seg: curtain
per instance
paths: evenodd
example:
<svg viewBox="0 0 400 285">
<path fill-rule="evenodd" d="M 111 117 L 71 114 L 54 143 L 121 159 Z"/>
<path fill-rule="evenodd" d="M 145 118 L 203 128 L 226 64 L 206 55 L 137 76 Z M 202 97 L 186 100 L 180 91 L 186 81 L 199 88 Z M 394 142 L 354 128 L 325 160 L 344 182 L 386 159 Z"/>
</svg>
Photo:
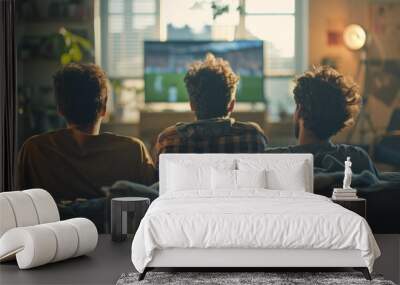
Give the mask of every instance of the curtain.
<svg viewBox="0 0 400 285">
<path fill-rule="evenodd" d="M 17 123 L 17 108 L 16 85 L 16 57 L 15 34 L 14 30 L 15 26 L 15 0 L 0 0 L 0 137 L 0 192 L 5 191 L 15 190 L 15 179 L 14 179 L 16 155 Z"/>
</svg>

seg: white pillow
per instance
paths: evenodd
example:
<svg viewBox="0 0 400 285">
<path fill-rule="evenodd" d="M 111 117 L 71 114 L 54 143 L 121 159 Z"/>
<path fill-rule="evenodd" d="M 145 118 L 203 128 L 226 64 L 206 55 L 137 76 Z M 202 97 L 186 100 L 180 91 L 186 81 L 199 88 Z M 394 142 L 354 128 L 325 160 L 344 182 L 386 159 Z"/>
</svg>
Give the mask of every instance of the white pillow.
<svg viewBox="0 0 400 285">
<path fill-rule="evenodd" d="M 168 167 L 168 172 L 169 176 L 167 181 L 168 183 L 167 188 L 168 186 L 169 191 L 181 191 L 197 189 L 211 189 L 210 177 L 210 173 L 211 167 L 199 166 L 190 165 L 188 166 L 174 163 L 170 163 Z"/>
<path fill-rule="evenodd" d="M 227 160 L 221 159 L 213 162 L 205 161 L 177 160 L 168 162 L 166 166 L 167 168 L 167 182 L 166 184 L 168 193 L 170 191 L 202 190 L 206 190 L 211 191 L 212 187 L 211 182 L 211 168 L 220 169 L 231 170 L 235 168 L 235 160 Z"/>
<path fill-rule="evenodd" d="M 234 170 L 218 169 L 212 168 L 211 173 L 212 189 L 215 190 L 221 189 L 226 190 L 237 190 L 243 188 L 267 188 L 267 183 L 266 170 Z"/>
<path fill-rule="evenodd" d="M 305 161 L 297 161 L 289 159 L 283 160 L 265 160 L 259 159 L 251 160 L 239 159 L 237 161 L 239 170 L 243 170 L 252 171 L 256 170 L 265 169 L 267 178 L 267 188 L 273 190 L 303 191 L 306 191 L 308 182 L 307 180 L 305 167 L 307 166 Z"/>
<path fill-rule="evenodd" d="M 236 174 L 237 188 L 267 188 L 267 172 L 264 168 L 263 170 L 236 170 Z"/>
<path fill-rule="evenodd" d="M 299 191 L 306 192 L 306 178 L 304 174 L 304 164 L 298 164 L 287 172 L 275 169 L 267 171 L 268 189 L 278 190 Z"/>
<path fill-rule="evenodd" d="M 231 190 L 235 190 L 237 185 L 236 180 L 236 170 L 224 169 L 220 169 L 212 168 L 211 173 L 211 180 L 212 186 L 210 187 L 214 190 L 220 189 Z"/>
</svg>

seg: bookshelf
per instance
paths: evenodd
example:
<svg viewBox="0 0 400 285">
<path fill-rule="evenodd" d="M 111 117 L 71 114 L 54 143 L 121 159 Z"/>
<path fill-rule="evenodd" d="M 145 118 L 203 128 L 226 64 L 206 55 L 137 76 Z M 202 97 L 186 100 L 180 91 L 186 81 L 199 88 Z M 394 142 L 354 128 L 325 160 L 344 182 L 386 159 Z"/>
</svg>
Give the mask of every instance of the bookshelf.
<svg viewBox="0 0 400 285">
<path fill-rule="evenodd" d="M 61 65 L 60 57 L 65 50 L 65 42 L 63 37 L 59 32 L 62 27 L 91 41 L 94 46 L 94 4 L 94 0 L 22 0 L 16 2 L 16 27 L 17 59 L 18 67 L 17 71 L 18 85 L 18 141 L 19 147 L 29 136 L 57 128 L 63 125 L 63 121 L 57 115 L 52 84 L 52 76 Z M 87 62 L 94 62 L 93 55 L 85 52 L 82 61 Z"/>
</svg>

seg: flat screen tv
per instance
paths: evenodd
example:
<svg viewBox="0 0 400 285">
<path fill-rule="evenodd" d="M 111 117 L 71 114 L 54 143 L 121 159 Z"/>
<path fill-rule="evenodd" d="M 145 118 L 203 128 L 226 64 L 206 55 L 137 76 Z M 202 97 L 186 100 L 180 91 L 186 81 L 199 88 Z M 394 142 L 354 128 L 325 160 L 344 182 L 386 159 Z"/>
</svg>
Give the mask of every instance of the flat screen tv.
<svg viewBox="0 0 400 285">
<path fill-rule="evenodd" d="M 145 102 L 188 102 L 188 96 L 184 82 L 184 77 L 189 64 L 196 60 L 202 60 L 208 52 L 212 53 L 217 57 L 221 57 L 229 61 L 232 68 L 240 77 L 237 93 L 237 102 L 264 102 L 263 81 L 263 41 L 243 40 L 241 41 L 168 41 L 164 42 L 148 41 L 144 42 L 144 62 Z"/>
</svg>

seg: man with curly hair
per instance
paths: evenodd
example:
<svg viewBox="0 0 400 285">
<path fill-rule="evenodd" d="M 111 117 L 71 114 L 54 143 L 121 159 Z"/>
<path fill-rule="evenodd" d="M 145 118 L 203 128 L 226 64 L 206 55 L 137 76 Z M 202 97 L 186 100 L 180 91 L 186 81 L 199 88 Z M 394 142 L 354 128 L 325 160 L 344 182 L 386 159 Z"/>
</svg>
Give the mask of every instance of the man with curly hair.
<svg viewBox="0 0 400 285">
<path fill-rule="evenodd" d="M 191 110 L 196 114 L 196 121 L 187 123 L 178 123 L 165 129 L 158 137 L 155 148 L 156 152 L 156 161 L 161 153 L 250 153 L 265 152 L 267 145 L 267 139 L 259 125 L 252 122 L 239 122 L 230 117 L 235 105 L 235 98 L 237 86 L 239 78 L 233 71 L 228 62 L 211 54 L 207 54 L 204 60 L 195 62 L 190 66 L 184 79 L 189 96 Z"/>
<path fill-rule="evenodd" d="M 262 130 L 256 123 L 248 122 L 239 122 L 230 117 L 234 107 L 236 90 L 239 78 L 233 71 L 228 62 L 211 54 L 207 54 L 204 60 L 195 62 L 190 66 L 184 79 L 189 96 L 191 109 L 196 114 L 196 122 L 178 123 L 167 128 L 159 134 L 155 147 L 155 155 L 154 159 L 157 166 L 160 153 L 257 153 L 266 151 L 267 139 Z M 131 181 L 118 181 L 110 188 L 110 192 L 117 192 L 123 195 L 129 195 L 138 190 L 151 194 L 157 189 L 157 184 L 147 187 Z"/>
<path fill-rule="evenodd" d="M 296 79 L 293 93 L 296 106 L 294 117 L 295 136 L 298 140 L 298 145 L 279 148 L 272 148 L 267 150 L 267 152 L 278 153 L 312 153 L 314 156 L 314 167 L 326 168 L 327 158 L 329 156 L 334 158 L 341 162 L 345 161 L 349 155 L 352 161 L 352 168 L 355 173 L 359 173 L 365 170 L 369 170 L 376 174 L 375 168 L 367 153 L 362 149 L 356 146 L 341 144 L 333 144 L 330 139 L 343 129 L 353 125 L 361 105 L 361 97 L 359 93 L 357 85 L 351 80 L 346 78 L 334 69 L 326 66 L 314 68 Z"/>
</svg>

